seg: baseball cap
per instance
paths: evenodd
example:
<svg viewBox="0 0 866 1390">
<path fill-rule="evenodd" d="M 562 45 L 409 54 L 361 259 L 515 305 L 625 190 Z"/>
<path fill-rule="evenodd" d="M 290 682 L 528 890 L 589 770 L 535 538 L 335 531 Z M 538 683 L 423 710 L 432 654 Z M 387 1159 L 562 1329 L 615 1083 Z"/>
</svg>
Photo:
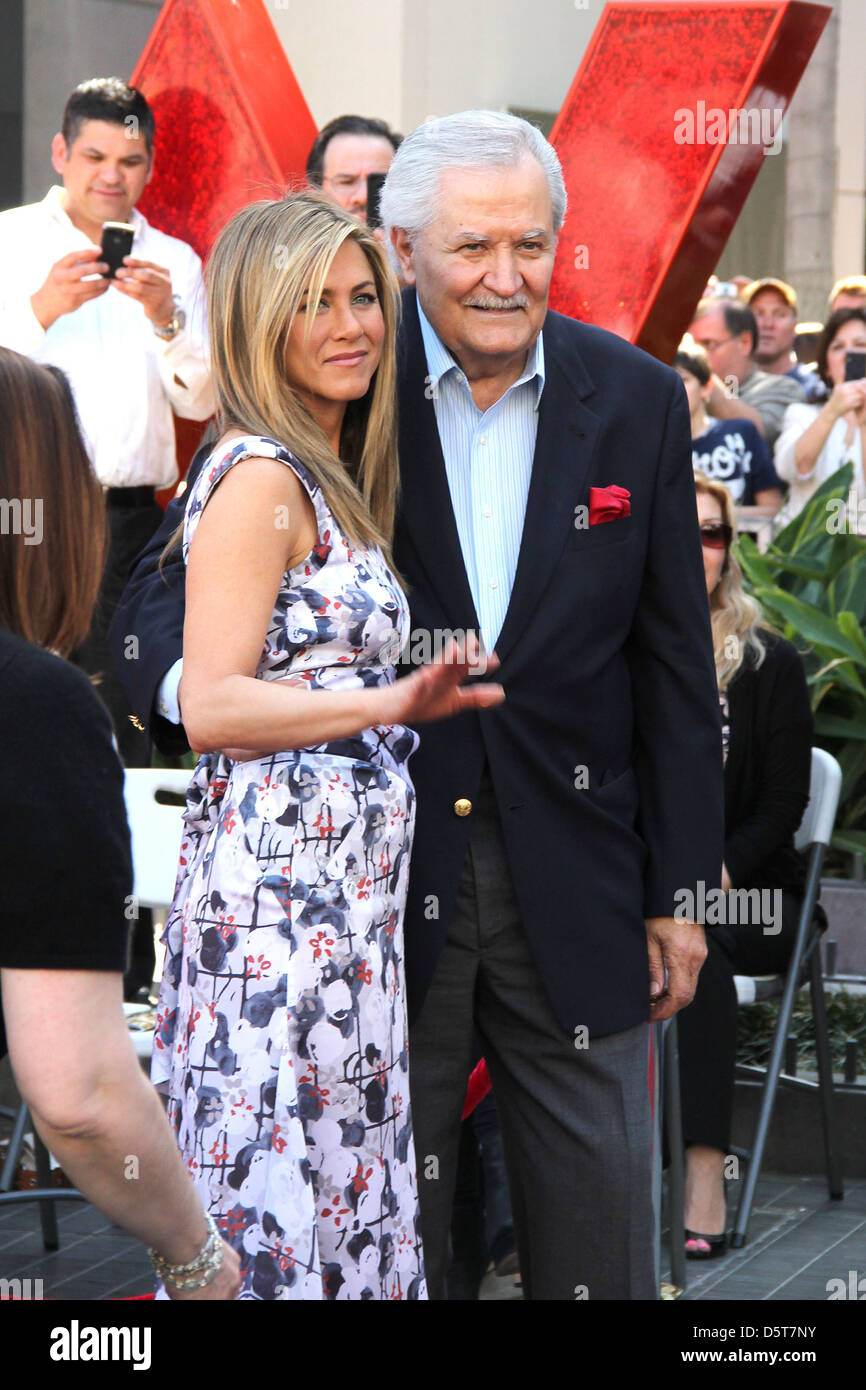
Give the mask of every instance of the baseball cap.
<svg viewBox="0 0 866 1390">
<path fill-rule="evenodd" d="M 777 278 L 764 278 L 754 281 L 745 287 L 742 292 L 743 301 L 748 305 L 759 292 L 768 288 L 773 289 L 781 295 L 796 315 L 798 310 L 797 294 L 793 287 L 787 283 Z"/>
</svg>

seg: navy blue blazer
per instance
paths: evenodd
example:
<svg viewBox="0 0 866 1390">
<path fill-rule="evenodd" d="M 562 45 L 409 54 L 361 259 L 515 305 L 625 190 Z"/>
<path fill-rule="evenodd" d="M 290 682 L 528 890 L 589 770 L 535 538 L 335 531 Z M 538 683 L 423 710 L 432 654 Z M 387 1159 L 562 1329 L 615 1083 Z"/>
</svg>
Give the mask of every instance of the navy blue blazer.
<svg viewBox="0 0 866 1390">
<path fill-rule="evenodd" d="M 649 1018 L 646 917 L 674 915 L 677 891 L 698 883 L 718 887 L 725 842 L 720 716 L 695 500 L 687 403 L 679 375 L 621 338 L 550 311 L 543 324 L 546 374 L 523 535 L 511 600 L 496 648 L 506 700 L 500 707 L 421 727 L 421 746 L 409 765 L 419 800 L 404 932 L 410 1018 L 421 1006 L 451 921 L 473 819 L 455 812 L 456 801 L 475 798 L 486 763 L 492 776 L 515 890 L 530 947 L 558 1020 L 569 1034 L 584 1025 L 596 1037 L 624 1030 Z M 407 584 L 413 631 L 479 628 L 461 554 L 427 374 L 414 290 L 405 290 L 398 353 L 399 446 L 402 490 L 395 536 L 395 560 Z M 182 501 L 169 506 L 163 527 L 137 563 L 112 628 L 117 665 L 133 707 L 167 753 L 185 747 L 182 734 L 153 712 L 161 677 L 182 653 L 183 567 L 177 562 L 155 575 L 159 553 L 182 516 Z M 591 526 L 582 525 L 592 488 L 612 484 L 629 489 L 631 514 Z M 139 637 L 138 660 L 123 660 L 124 638 L 133 633 Z"/>
</svg>

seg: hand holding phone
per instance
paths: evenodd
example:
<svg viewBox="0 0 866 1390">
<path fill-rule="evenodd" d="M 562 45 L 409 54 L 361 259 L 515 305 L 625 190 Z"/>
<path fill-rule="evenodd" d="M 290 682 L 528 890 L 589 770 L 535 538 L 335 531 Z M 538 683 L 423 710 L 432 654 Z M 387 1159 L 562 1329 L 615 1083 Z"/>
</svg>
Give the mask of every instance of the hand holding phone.
<svg viewBox="0 0 866 1390">
<path fill-rule="evenodd" d="M 31 297 L 30 302 L 33 314 L 46 332 L 57 319 L 66 314 L 74 312 L 83 304 L 104 294 L 110 288 L 104 276 L 105 266 L 100 248 L 92 246 L 73 251 L 60 258 L 51 268 L 44 283 Z"/>
<path fill-rule="evenodd" d="M 847 351 L 845 357 L 845 374 L 844 378 L 845 382 L 861 380 L 866 377 L 866 351 Z"/>
<path fill-rule="evenodd" d="M 101 246 L 102 259 L 109 267 L 104 273 L 106 279 L 114 279 L 117 271 L 123 264 L 124 257 L 131 254 L 135 228 L 129 224 L 113 222 L 103 223 Z"/>
</svg>

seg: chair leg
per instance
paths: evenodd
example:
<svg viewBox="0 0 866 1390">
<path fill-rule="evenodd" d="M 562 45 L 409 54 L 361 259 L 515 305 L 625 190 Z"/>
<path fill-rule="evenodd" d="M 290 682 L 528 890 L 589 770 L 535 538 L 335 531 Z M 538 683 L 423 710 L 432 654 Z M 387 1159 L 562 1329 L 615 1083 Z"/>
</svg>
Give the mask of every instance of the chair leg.
<svg viewBox="0 0 866 1390">
<path fill-rule="evenodd" d="M 812 849 L 796 939 L 781 1000 L 763 1089 L 758 1122 L 744 1181 L 731 1241 L 732 1248 L 741 1248 L 745 1243 L 756 1188 L 761 1168 L 780 1075 L 782 1070 L 786 1041 L 817 898 L 824 847 L 816 842 Z"/>
<path fill-rule="evenodd" d="M 820 956 L 820 950 L 816 948 L 812 953 L 810 975 L 810 988 L 815 1034 L 827 1177 L 830 1198 L 841 1199 L 844 1195 L 844 1189 L 833 1079 L 826 1014 L 826 1008 Z"/>
<path fill-rule="evenodd" d="M 664 1119 L 669 1151 L 668 1193 L 671 1248 L 671 1274 L 673 1283 L 682 1290 L 687 1286 L 684 1223 L 684 1153 L 681 1108 L 677 1021 L 675 1016 L 668 1021 L 663 1040 L 663 1075 Z"/>
<path fill-rule="evenodd" d="M 0 1195 L 11 1193 L 25 1135 L 30 1119 L 26 1104 L 22 1103 L 16 1113 L 6 1158 L 0 1178 Z M 51 1200 L 41 1200 L 39 1204 L 44 1249 L 50 1252 L 59 1248 L 59 1241 L 55 1207 Z M 34 1144 L 38 1189 L 50 1189 L 52 1185 L 49 1153 L 34 1127 Z"/>
<path fill-rule="evenodd" d="M 55 1207 L 51 1199 L 39 1202 L 40 1216 L 44 1250 L 53 1252 L 59 1248 L 59 1239 Z M 49 1189 L 53 1186 L 49 1152 L 34 1127 L 34 1145 L 37 1186 L 43 1189 Z"/>
<path fill-rule="evenodd" d="M 0 1177 L 0 1193 L 11 1192 L 19 1161 L 28 1119 L 28 1113 L 26 1105 L 22 1103 L 16 1112 L 2 1173 Z"/>
<path fill-rule="evenodd" d="M 663 1140 L 661 1111 L 662 1095 L 660 1071 L 661 1065 L 661 1032 L 663 1027 L 662 1023 L 651 1023 L 649 1027 L 649 1040 L 652 1063 L 651 1071 L 652 1081 L 650 1089 L 651 1106 L 653 1119 L 651 1185 L 653 1229 L 653 1262 L 654 1286 L 661 1289 L 661 1243 L 663 1190 L 663 1159 L 662 1152 Z"/>
</svg>

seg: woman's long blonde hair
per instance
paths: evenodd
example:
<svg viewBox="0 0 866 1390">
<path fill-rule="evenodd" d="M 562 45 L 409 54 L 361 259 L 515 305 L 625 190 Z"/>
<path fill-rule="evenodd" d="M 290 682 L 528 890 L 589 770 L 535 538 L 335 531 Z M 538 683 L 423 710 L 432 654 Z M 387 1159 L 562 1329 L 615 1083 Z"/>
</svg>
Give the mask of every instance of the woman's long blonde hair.
<svg viewBox="0 0 866 1390">
<path fill-rule="evenodd" d="M 217 400 L 217 425 L 221 435 L 232 427 L 281 442 L 303 463 L 319 486 L 342 532 L 358 545 L 380 545 L 389 561 L 399 480 L 397 452 L 395 339 L 400 306 L 398 285 L 379 242 L 363 224 L 318 193 L 303 191 L 280 200 L 253 203 L 238 211 L 221 231 L 211 251 L 207 269 L 208 303 L 212 372 Z M 379 364 L 364 398 L 347 404 L 342 432 L 340 460 L 298 392 L 287 382 L 285 363 L 287 340 L 306 290 L 311 306 L 318 301 L 336 252 L 348 240 L 357 242 L 369 262 L 383 316 L 385 332 Z M 164 560 L 177 543 L 182 526 L 165 548 Z M 307 338 L 315 321 L 312 313 L 307 316 Z"/>
<path fill-rule="evenodd" d="M 709 599 L 716 672 L 719 690 L 724 692 L 742 666 L 760 667 L 767 650 L 760 636 L 761 629 L 771 630 L 764 618 L 759 604 L 744 592 L 741 570 L 733 553 L 729 549 L 720 580 Z M 709 495 L 720 505 L 724 522 L 732 528 L 732 541 L 736 536 L 736 511 L 730 492 L 723 484 L 711 480 L 698 470 L 694 474 L 696 493 Z"/>
</svg>

